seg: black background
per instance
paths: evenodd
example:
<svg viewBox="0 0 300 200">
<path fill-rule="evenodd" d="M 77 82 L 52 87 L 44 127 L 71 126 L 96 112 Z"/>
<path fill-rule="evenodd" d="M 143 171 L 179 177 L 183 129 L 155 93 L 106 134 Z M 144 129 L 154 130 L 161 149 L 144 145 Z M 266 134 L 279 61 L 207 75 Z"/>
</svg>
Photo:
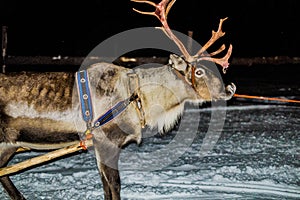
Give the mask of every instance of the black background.
<svg viewBox="0 0 300 200">
<path fill-rule="evenodd" d="M 0 16 L 2 25 L 8 26 L 9 45 L 8 52 L 11 55 L 64 55 L 85 56 L 98 44 L 109 37 L 126 30 L 140 27 L 161 26 L 156 17 L 141 15 L 132 11 L 133 7 L 143 10 L 153 11 L 152 6 L 146 6 L 126 0 L 110 1 L 106 0 L 66 1 L 51 0 L 37 1 L 27 1 L 7 0 L 2 2 Z M 221 40 L 225 43 L 232 43 L 234 48 L 233 56 L 240 57 L 265 56 L 278 56 L 282 55 L 293 56 L 298 56 L 300 51 L 300 32 L 298 27 L 300 23 L 300 1 L 294 0 L 257 0 L 223 1 L 177 0 L 170 13 L 168 19 L 171 28 L 186 34 L 190 30 L 194 32 L 194 39 L 203 45 L 211 36 L 211 30 L 216 30 L 220 18 L 229 17 L 223 26 L 226 36 Z"/>
<path fill-rule="evenodd" d="M 128 0 L 109 1 L 99 0 L 71 1 L 46 0 L 42 1 L 31 1 L 7 0 L 1 2 L 0 15 L 1 24 L 8 27 L 8 55 L 17 56 L 85 56 L 101 42 L 118 33 L 135 28 L 160 26 L 160 22 L 153 16 L 142 15 L 131 11 L 133 7 L 147 11 L 153 11 L 152 7 L 132 2 Z M 233 52 L 231 58 L 249 58 L 275 56 L 299 57 L 300 47 L 300 32 L 299 28 L 300 16 L 300 0 L 255 0 L 227 1 L 177 0 L 168 17 L 170 28 L 186 34 L 189 30 L 194 32 L 193 38 L 202 46 L 211 36 L 211 31 L 217 29 L 220 18 L 229 17 L 222 27 L 226 34 L 214 47 L 218 48 L 221 44 L 233 44 Z M 299 78 L 300 70 L 300 64 L 288 64 L 279 65 L 257 65 L 249 67 L 231 65 L 225 79 L 234 82 L 238 87 L 238 93 L 242 93 L 258 95 L 260 94 L 274 96 L 300 96 Z"/>
</svg>

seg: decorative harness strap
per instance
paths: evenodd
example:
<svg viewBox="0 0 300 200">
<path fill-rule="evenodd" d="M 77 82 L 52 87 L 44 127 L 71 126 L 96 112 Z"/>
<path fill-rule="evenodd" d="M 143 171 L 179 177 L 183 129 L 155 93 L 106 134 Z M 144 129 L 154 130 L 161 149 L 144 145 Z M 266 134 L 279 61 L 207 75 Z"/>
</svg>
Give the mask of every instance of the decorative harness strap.
<svg viewBox="0 0 300 200">
<path fill-rule="evenodd" d="M 83 118 L 87 125 L 87 129 L 91 128 L 93 117 L 93 110 L 92 106 L 90 89 L 88 75 L 86 70 L 83 70 L 76 73 L 76 75 L 77 85 L 79 93 L 79 98 L 81 105 L 82 118 Z"/>
<path fill-rule="evenodd" d="M 124 100 L 119 102 L 105 113 L 98 118 L 94 123 L 92 129 L 93 130 L 101 126 L 102 126 L 110 121 L 116 117 L 126 109 L 129 104 L 133 101 L 137 99 L 137 95 L 133 94 L 132 96 Z"/>
<path fill-rule="evenodd" d="M 86 150 L 87 149 L 85 145 L 85 140 L 92 138 L 92 131 L 100 127 L 114 119 L 116 117 L 125 110 L 130 103 L 138 99 L 138 94 L 134 93 L 128 98 L 124 100 L 119 102 L 102 115 L 96 119 L 94 123 L 93 120 L 93 109 L 92 105 L 90 88 L 88 75 L 86 70 L 81 70 L 83 71 L 76 72 L 76 80 L 79 97 L 80 104 L 81 106 L 81 110 L 83 119 L 86 123 L 86 131 L 80 135 L 81 142 L 80 143 L 81 147 Z"/>
<path fill-rule="evenodd" d="M 128 94 L 134 94 L 138 97 L 135 99 L 135 103 L 134 106 L 138 114 L 140 119 L 140 123 L 142 128 L 145 128 L 146 123 L 145 118 L 145 113 L 142 105 L 141 96 L 140 85 L 140 81 L 138 75 L 136 74 L 134 69 L 132 69 L 132 71 L 128 73 L 127 72 L 128 80 Z"/>
</svg>

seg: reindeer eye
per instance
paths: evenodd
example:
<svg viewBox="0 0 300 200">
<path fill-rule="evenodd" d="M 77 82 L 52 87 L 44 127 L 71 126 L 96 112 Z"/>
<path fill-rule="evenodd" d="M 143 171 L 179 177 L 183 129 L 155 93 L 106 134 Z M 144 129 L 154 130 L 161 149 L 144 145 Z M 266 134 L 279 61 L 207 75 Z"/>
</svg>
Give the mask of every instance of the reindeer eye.
<svg viewBox="0 0 300 200">
<path fill-rule="evenodd" d="M 205 75 L 205 71 L 202 69 L 198 68 L 197 70 L 196 68 L 195 75 L 198 79 L 199 78 Z"/>
</svg>

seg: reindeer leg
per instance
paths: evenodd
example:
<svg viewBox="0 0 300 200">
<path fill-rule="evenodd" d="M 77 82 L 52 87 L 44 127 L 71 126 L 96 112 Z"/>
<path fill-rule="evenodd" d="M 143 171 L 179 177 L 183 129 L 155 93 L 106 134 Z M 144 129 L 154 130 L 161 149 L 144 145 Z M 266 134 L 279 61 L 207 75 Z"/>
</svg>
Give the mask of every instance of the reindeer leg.
<svg viewBox="0 0 300 200">
<path fill-rule="evenodd" d="M 116 169 L 110 167 L 102 163 L 101 164 L 101 173 L 103 185 L 103 187 L 105 195 L 105 199 L 108 200 L 119 200 L 120 198 L 120 180 L 119 171 Z"/>
<path fill-rule="evenodd" d="M 105 200 L 110 200 L 112 199 L 112 195 L 109 187 L 109 183 L 105 174 L 105 165 L 104 165 L 100 163 L 99 171 L 100 173 L 103 186 L 104 196 Z"/>
<path fill-rule="evenodd" d="M 4 176 L 0 178 L 0 181 L 8 195 L 9 195 L 11 199 L 16 200 L 25 200 L 24 196 L 21 194 L 12 182 L 9 176 Z M 13 155 L 16 152 L 17 148 L 0 148 L 0 167 L 5 167 L 10 159 Z"/>
<path fill-rule="evenodd" d="M 101 141 L 94 140 L 94 144 L 97 162 L 98 167 L 101 177 L 103 185 L 105 200 L 120 200 L 120 192 L 121 186 L 119 172 L 118 167 L 118 163 L 120 151 L 122 149 L 120 149 L 112 144 L 111 142 L 107 140 Z"/>
<path fill-rule="evenodd" d="M 106 200 L 119 200 L 121 199 L 120 195 L 121 185 L 120 177 L 118 168 L 118 164 L 119 158 L 121 151 L 128 143 L 135 142 L 139 143 L 141 140 L 140 132 L 135 130 L 125 122 L 120 125 L 111 123 L 110 126 L 104 127 L 100 131 L 94 132 L 93 142 L 99 171 L 102 178 L 103 187 Z M 140 125 L 139 123 L 135 126 L 139 127 Z M 127 134 L 126 132 L 131 133 L 133 134 Z"/>
</svg>

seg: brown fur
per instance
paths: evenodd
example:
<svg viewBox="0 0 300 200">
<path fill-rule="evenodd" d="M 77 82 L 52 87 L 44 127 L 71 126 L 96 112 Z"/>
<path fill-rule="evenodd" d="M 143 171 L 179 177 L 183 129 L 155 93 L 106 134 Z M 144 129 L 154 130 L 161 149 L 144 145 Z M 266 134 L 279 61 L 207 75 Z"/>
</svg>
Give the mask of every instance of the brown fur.
<svg viewBox="0 0 300 200">
<path fill-rule="evenodd" d="M 52 110 L 56 110 L 63 111 L 71 106 L 72 95 L 72 91 L 74 84 L 74 76 L 72 73 L 58 72 L 35 73 L 27 72 L 20 73 L 12 73 L 4 75 L 0 73 L 0 101 L 2 105 L 10 101 L 25 102 L 30 105 L 34 105 L 34 108 L 38 111 Z"/>
</svg>

